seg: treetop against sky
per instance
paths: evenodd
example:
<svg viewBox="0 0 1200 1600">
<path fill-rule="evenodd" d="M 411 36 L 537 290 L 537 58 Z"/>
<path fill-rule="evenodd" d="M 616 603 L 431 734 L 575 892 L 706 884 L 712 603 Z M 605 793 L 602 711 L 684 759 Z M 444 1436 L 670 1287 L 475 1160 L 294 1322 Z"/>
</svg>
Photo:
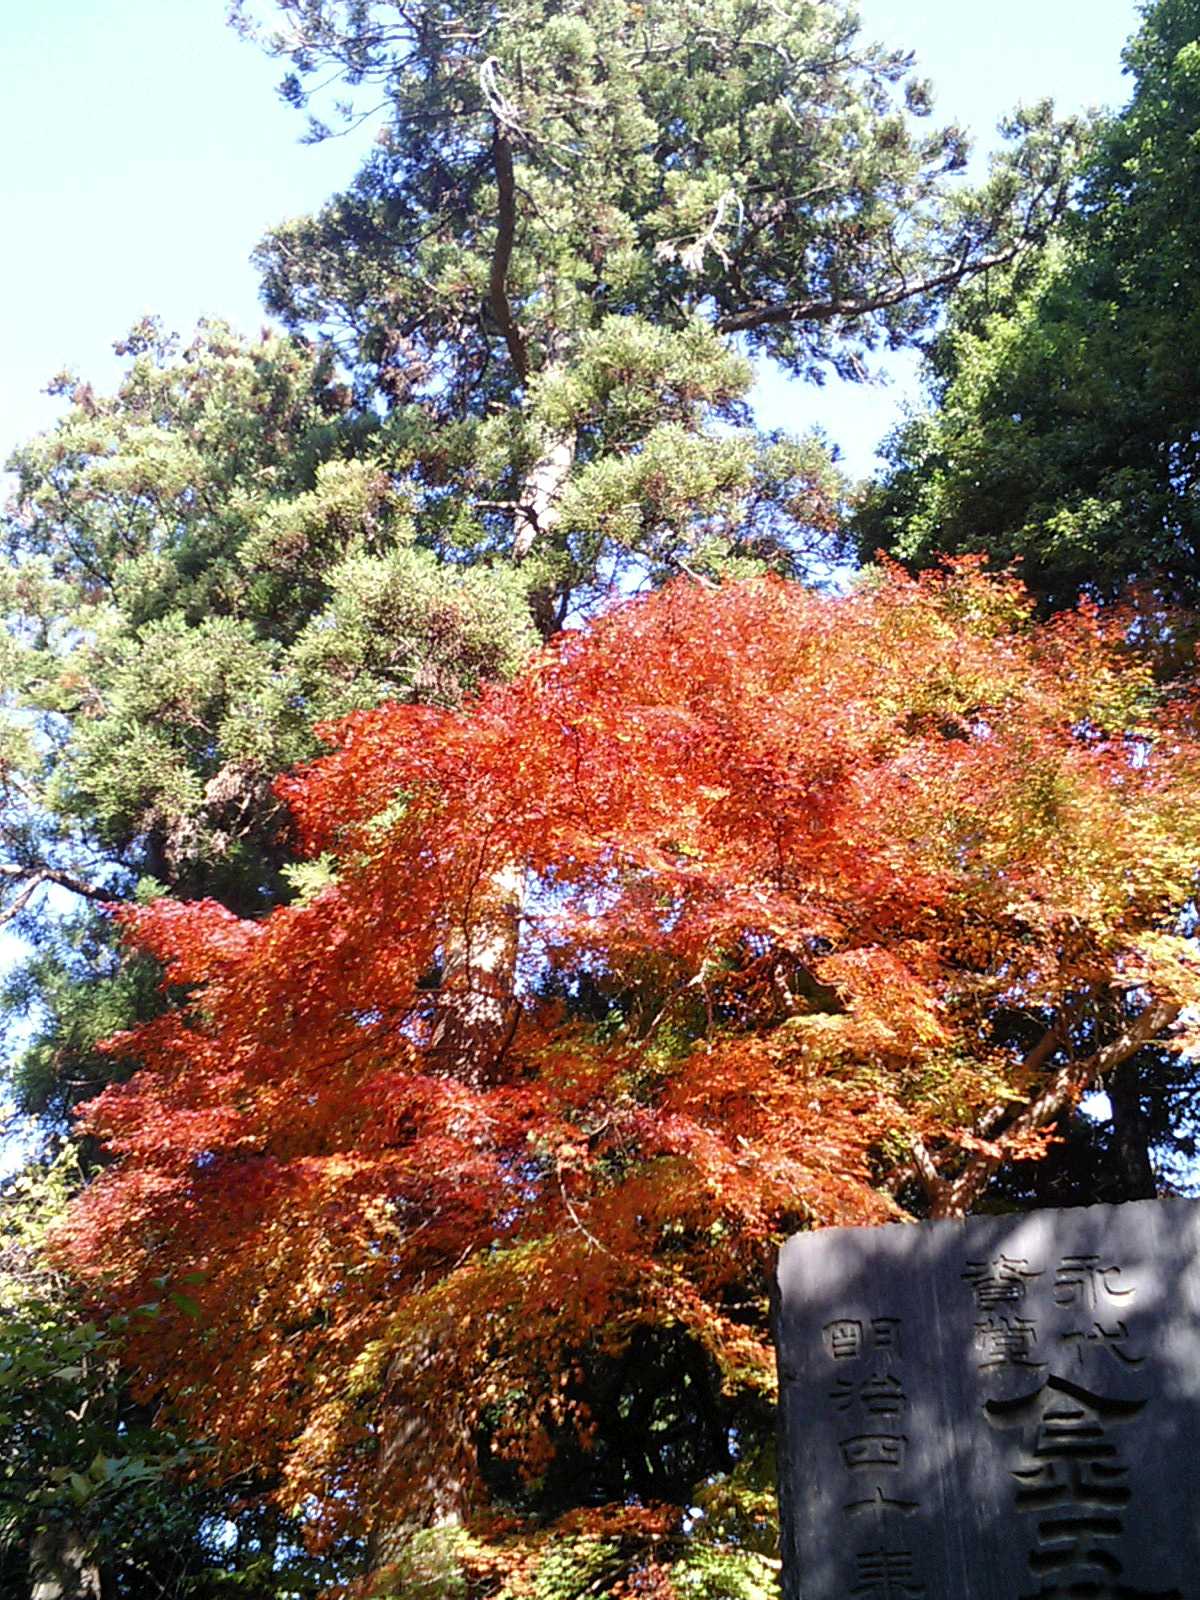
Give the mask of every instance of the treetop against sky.
<svg viewBox="0 0 1200 1600">
<path fill-rule="evenodd" d="M 164 6 L 157 0 L 64 0 L 55 6 L 14 8 L 3 24 L 8 87 L 0 118 L 5 147 L 21 155 L 7 164 L 0 197 L 15 247 L 0 262 L 0 301 L 8 308 L 0 437 L 4 453 L 49 418 L 54 405 L 39 393 L 52 373 L 71 366 L 103 389 L 116 377 L 110 344 L 150 310 L 186 335 L 199 315 L 223 317 L 250 331 L 263 319 L 250 254 L 268 225 L 312 208 L 348 180 L 369 143 L 370 130 L 317 147 L 299 145 L 300 121 L 272 92 L 279 70 L 226 29 L 219 2 Z M 864 33 L 917 52 L 919 69 L 934 81 L 936 116 L 961 121 L 985 150 L 994 143 L 994 122 L 1016 104 L 1053 95 L 1063 113 L 1124 99 L 1119 50 L 1137 20 L 1132 0 L 1020 0 L 1001 8 L 937 0 L 915 8 L 903 0 L 863 0 Z M 895 412 L 896 392 L 832 383 L 819 395 L 772 382 L 760 392 L 770 420 L 797 430 L 819 421 L 861 472 Z M 912 364 L 897 363 L 910 387 Z"/>
</svg>

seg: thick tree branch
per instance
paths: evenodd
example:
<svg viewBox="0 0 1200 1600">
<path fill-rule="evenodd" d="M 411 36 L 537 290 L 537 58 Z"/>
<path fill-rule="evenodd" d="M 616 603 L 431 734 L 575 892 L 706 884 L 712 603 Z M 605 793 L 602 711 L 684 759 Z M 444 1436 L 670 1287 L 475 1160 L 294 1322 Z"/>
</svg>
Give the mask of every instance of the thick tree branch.
<svg viewBox="0 0 1200 1600">
<path fill-rule="evenodd" d="M 53 884 L 79 896 L 101 903 L 112 898 L 111 892 L 92 885 L 65 870 L 45 867 L 29 869 L 12 864 L 5 864 L 0 867 L 0 875 L 10 878 L 28 876 L 11 902 L 0 910 L 0 927 L 12 921 L 21 914 L 39 888 L 48 884 Z"/>
<path fill-rule="evenodd" d="M 1056 1118 L 1085 1092 L 1170 1026 L 1180 1014 L 1180 1005 L 1166 1001 L 1152 1001 L 1132 1024 L 1114 1040 L 1084 1060 L 1069 1062 L 1052 1075 L 1039 1095 L 1003 1130 L 1001 1139 L 1013 1142 L 1052 1123 Z M 1003 1155 L 982 1152 L 973 1157 L 953 1180 L 942 1181 L 932 1199 L 931 1215 L 935 1218 L 964 1217 L 1002 1163 Z"/>
<path fill-rule="evenodd" d="M 892 1195 L 896 1195 L 911 1182 L 919 1181 L 931 1205 L 935 1203 L 947 1185 L 923 1142 L 918 1138 L 912 1142 L 912 1161 L 891 1173 L 885 1186 Z M 1078 1019 L 1084 1002 L 1079 1000 L 1059 1014 L 1022 1060 L 1020 1069 L 1023 1076 L 1040 1071 L 1059 1049 L 1067 1045 L 1070 1029 Z M 988 1138 L 999 1129 L 1012 1109 L 1008 1104 L 1001 1104 L 993 1107 L 977 1121 L 974 1131 L 978 1137 Z"/>
<path fill-rule="evenodd" d="M 820 298 L 754 306 L 719 317 L 716 326 L 719 333 L 732 333 L 746 331 L 769 325 L 806 322 L 822 323 L 841 318 L 851 320 L 893 307 L 913 298 L 952 286 L 982 272 L 1009 264 L 1030 242 L 1023 238 L 1004 251 L 959 263 L 940 272 L 914 282 L 905 279 L 891 289 L 876 294 L 853 298 Z"/>
<path fill-rule="evenodd" d="M 507 292 L 507 279 L 514 246 L 516 218 L 515 179 L 511 142 L 508 131 L 497 122 L 493 140 L 493 163 L 497 181 L 499 207 L 496 238 L 491 262 L 489 286 L 489 308 L 503 336 L 519 380 L 523 384 L 528 380 L 529 360 L 527 346 L 513 315 Z"/>
<path fill-rule="evenodd" d="M 894 1193 L 914 1177 L 919 1180 L 931 1207 L 935 1205 L 944 1187 L 944 1183 L 930 1154 L 922 1139 L 918 1136 L 912 1140 L 912 1162 L 899 1173 L 895 1174 L 890 1187 Z"/>
</svg>

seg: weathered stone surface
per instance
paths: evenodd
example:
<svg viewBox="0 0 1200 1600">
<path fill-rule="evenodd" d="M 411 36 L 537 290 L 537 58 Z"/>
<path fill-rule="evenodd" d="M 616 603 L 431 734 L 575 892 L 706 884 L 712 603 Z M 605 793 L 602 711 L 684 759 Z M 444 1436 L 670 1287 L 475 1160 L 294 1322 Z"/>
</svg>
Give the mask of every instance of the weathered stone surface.
<svg viewBox="0 0 1200 1600">
<path fill-rule="evenodd" d="M 780 1256 L 776 1329 L 782 1402 L 781 1472 L 785 1589 L 788 1600 L 1200 1600 L 1200 1202 L 1146 1202 L 877 1229 L 836 1229 L 792 1238 Z"/>
</svg>

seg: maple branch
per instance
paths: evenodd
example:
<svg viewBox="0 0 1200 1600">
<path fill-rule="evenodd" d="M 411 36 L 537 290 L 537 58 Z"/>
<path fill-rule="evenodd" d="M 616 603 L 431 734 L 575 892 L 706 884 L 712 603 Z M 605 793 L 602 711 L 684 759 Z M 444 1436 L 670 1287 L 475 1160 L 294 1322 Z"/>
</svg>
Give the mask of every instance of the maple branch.
<svg viewBox="0 0 1200 1600">
<path fill-rule="evenodd" d="M 1108 1044 L 1083 1060 L 1069 1062 L 1052 1075 L 1039 1095 L 1003 1131 L 1001 1137 L 1006 1140 L 1018 1139 L 1049 1125 L 1086 1090 L 1106 1076 L 1173 1023 L 1183 1008 L 1171 1001 L 1152 1001 L 1126 1030 Z M 964 1217 L 1004 1159 L 1000 1153 L 979 1152 L 953 1180 L 941 1180 L 932 1200 L 931 1216 L 936 1219 Z"/>
<path fill-rule="evenodd" d="M 691 580 L 706 590 L 715 591 L 719 589 L 720 585 L 710 577 L 695 570 L 682 558 L 678 556 L 670 557 L 671 564 Z"/>
<path fill-rule="evenodd" d="M 884 1187 L 894 1196 L 911 1181 L 919 1181 L 931 1205 L 936 1204 L 949 1182 L 941 1177 L 932 1158 L 922 1140 L 917 1136 L 910 1142 L 912 1161 L 892 1172 Z M 1038 1072 L 1069 1039 L 1069 1030 L 1079 1018 L 1084 1003 L 1081 999 L 1059 1013 L 1034 1046 L 1026 1054 L 1019 1065 L 1022 1075 Z M 1010 1109 L 1005 1103 L 993 1107 L 977 1121 L 974 1130 L 977 1136 L 988 1137 L 997 1130 Z"/>
<path fill-rule="evenodd" d="M 1031 1073 L 1039 1070 L 1048 1063 L 1058 1049 L 1066 1045 L 1069 1038 L 1069 1031 L 1079 1016 L 1081 1006 L 1077 1004 L 1057 1016 L 1038 1041 L 1027 1053 L 1020 1064 L 1022 1072 Z"/>
<path fill-rule="evenodd" d="M 911 1141 L 912 1163 L 894 1175 L 888 1187 L 894 1193 L 914 1176 L 919 1180 L 932 1207 L 936 1206 L 945 1185 L 923 1140 L 918 1136 L 914 1136 Z"/>
<path fill-rule="evenodd" d="M 496 238 L 491 261 L 489 284 L 489 308 L 503 336 L 519 380 L 522 385 L 527 381 L 529 370 L 528 347 L 513 315 L 507 291 L 507 278 L 515 241 L 516 208 L 515 201 L 515 180 L 510 133 L 498 118 L 493 139 L 493 163 L 497 181 L 499 206 Z"/>
<path fill-rule="evenodd" d="M 760 305 L 727 314 L 717 319 L 716 328 L 719 333 L 734 333 L 780 323 L 803 322 L 823 323 L 839 318 L 854 319 L 893 307 L 909 299 L 955 285 L 967 278 L 1010 263 L 1030 242 L 1023 238 L 1005 250 L 972 262 L 961 261 L 941 272 L 913 283 L 905 279 L 898 287 L 873 295 L 850 299 L 815 299 Z"/>
<path fill-rule="evenodd" d="M 568 1193 L 564 1182 L 561 1163 L 556 1159 L 555 1166 L 558 1185 L 563 1202 L 573 1224 L 587 1242 L 599 1251 L 613 1259 L 618 1259 L 610 1249 L 590 1231 L 579 1216 Z"/>
</svg>

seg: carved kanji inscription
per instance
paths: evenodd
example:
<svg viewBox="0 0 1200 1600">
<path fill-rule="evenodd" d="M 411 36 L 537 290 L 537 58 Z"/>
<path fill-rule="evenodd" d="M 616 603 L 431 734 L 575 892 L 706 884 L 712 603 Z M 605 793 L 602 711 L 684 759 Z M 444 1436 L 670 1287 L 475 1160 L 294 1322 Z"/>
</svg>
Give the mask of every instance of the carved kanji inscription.
<svg viewBox="0 0 1200 1600">
<path fill-rule="evenodd" d="M 942 1600 L 1200 1600 L 1200 1202 L 1167 1201 L 890 1228 L 830 1230 L 789 1240 L 780 1262 L 777 1326 L 783 1413 L 784 1589 L 788 1600 L 873 1600 L 910 1596 Z"/>
</svg>

